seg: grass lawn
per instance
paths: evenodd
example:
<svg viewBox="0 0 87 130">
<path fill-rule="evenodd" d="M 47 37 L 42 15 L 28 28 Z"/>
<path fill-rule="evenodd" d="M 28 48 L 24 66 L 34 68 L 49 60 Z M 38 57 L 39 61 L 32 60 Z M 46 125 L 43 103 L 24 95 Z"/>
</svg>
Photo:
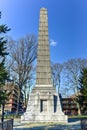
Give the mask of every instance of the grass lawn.
<svg viewBox="0 0 87 130">
<path fill-rule="evenodd" d="M 87 118 L 87 115 L 77 115 L 75 116 L 68 116 L 68 118 Z"/>
</svg>

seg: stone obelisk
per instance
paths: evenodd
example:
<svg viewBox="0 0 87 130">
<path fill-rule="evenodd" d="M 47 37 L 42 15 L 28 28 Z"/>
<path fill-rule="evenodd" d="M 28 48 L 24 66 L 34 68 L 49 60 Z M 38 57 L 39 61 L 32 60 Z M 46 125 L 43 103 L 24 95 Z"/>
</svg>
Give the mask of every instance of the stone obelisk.
<svg viewBox="0 0 87 130">
<path fill-rule="evenodd" d="M 39 28 L 38 44 L 38 55 L 37 66 L 36 81 L 36 86 L 40 87 L 39 86 L 45 87 L 44 86 L 50 87 L 50 84 L 52 87 L 51 76 L 51 70 L 50 66 L 51 68 L 50 61 L 50 55 L 49 44 L 48 29 L 48 23 L 47 10 L 43 8 L 42 8 L 40 12 L 40 15 Z"/>
<path fill-rule="evenodd" d="M 59 96 L 56 92 L 55 88 L 53 86 L 51 78 L 51 73 L 50 56 L 49 42 L 48 31 L 48 19 L 47 10 L 45 8 L 41 8 L 40 13 L 39 29 L 38 42 L 37 62 L 36 77 L 36 84 L 31 93 L 29 98 L 28 103 L 27 109 L 23 116 L 21 118 L 22 122 L 28 122 L 26 123 L 33 122 L 67 122 L 67 116 L 65 116 L 61 109 L 60 101 Z"/>
</svg>

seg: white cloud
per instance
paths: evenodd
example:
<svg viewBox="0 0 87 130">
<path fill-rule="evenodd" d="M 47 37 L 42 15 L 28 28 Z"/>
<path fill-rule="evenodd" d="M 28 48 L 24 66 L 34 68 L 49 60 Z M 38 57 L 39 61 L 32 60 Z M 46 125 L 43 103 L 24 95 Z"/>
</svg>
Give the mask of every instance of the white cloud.
<svg viewBox="0 0 87 130">
<path fill-rule="evenodd" d="M 57 42 L 52 39 L 50 41 L 50 45 L 52 46 L 56 46 L 57 44 Z"/>
</svg>

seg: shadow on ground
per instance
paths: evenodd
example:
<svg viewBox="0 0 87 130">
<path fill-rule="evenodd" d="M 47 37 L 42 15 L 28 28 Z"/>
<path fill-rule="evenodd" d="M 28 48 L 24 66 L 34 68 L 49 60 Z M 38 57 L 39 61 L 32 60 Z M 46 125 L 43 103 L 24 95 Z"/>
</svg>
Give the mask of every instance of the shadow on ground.
<svg viewBox="0 0 87 130">
<path fill-rule="evenodd" d="M 74 124 L 70 124 L 68 123 L 67 125 L 63 124 L 55 124 L 51 125 L 50 123 L 50 125 L 40 126 L 34 126 L 32 127 L 28 125 L 24 125 L 22 124 L 20 128 L 15 128 L 12 130 L 81 130 L 81 128 L 80 123 Z"/>
<path fill-rule="evenodd" d="M 49 123 L 47 124 L 48 123 L 44 123 L 30 124 L 22 124 L 19 122 L 14 123 L 14 129 L 12 130 L 81 130 L 80 119 L 74 118 L 70 118 L 69 120 L 68 118 L 68 123 L 66 124 L 60 123 L 62 124 L 54 123 Z"/>
</svg>

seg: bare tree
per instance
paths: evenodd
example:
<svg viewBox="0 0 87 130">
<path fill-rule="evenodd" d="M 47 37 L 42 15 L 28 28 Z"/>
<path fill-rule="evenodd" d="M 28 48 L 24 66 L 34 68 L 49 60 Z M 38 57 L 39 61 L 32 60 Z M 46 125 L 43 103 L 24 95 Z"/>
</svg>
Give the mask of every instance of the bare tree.
<svg viewBox="0 0 87 130">
<path fill-rule="evenodd" d="M 57 89 L 58 91 L 58 95 L 60 92 L 60 87 L 61 83 L 62 73 L 63 65 L 59 63 L 56 63 L 52 65 L 52 72 L 53 84 Z"/>
<path fill-rule="evenodd" d="M 79 99 L 78 100 L 79 88 L 79 80 L 80 72 L 82 68 L 87 66 L 87 60 L 86 59 L 82 59 L 78 58 L 79 59 L 71 59 L 64 63 L 64 80 L 63 81 L 65 85 L 63 86 L 65 86 L 65 90 L 68 90 L 68 93 L 74 94 L 74 96 L 72 96 L 72 98 L 77 105 L 78 110 L 78 114 L 80 114 L 80 110 L 78 101 Z"/>
<path fill-rule="evenodd" d="M 14 82 L 18 85 L 19 89 L 18 99 L 17 108 L 17 114 L 19 113 L 19 109 L 20 99 L 21 93 L 23 90 L 27 90 L 23 88 L 25 87 L 23 86 L 27 86 L 25 85 L 29 83 L 28 82 L 32 79 L 33 75 L 33 72 L 34 62 L 36 58 L 37 54 L 36 55 L 37 49 L 37 44 L 35 36 L 31 35 L 29 35 L 25 37 L 20 39 L 21 40 L 15 41 L 11 39 L 9 41 L 9 53 L 10 57 L 8 57 L 9 67 L 8 69 L 10 70 L 9 73 L 10 71 L 10 76 Z"/>
</svg>

